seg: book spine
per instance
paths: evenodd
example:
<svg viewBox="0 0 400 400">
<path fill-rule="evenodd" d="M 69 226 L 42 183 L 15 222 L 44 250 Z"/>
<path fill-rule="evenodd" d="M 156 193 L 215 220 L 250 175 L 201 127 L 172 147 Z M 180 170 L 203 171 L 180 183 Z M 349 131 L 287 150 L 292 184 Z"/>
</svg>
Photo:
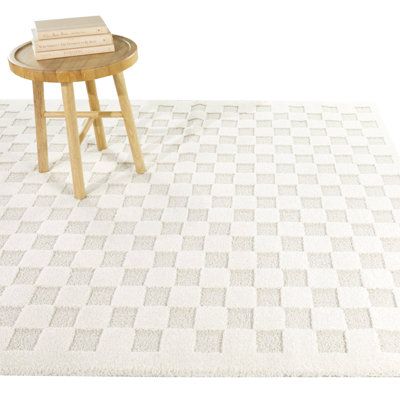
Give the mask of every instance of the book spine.
<svg viewBox="0 0 400 400">
<path fill-rule="evenodd" d="M 104 34 L 109 33 L 107 26 L 99 26 L 97 27 L 80 28 L 70 29 L 59 30 L 47 31 L 37 31 L 37 36 L 38 40 L 54 39 L 55 38 L 67 37 L 80 36 L 89 35 Z"/>
<path fill-rule="evenodd" d="M 43 40 L 33 41 L 33 44 L 37 52 L 68 49 L 76 48 L 97 46 L 111 44 L 113 43 L 113 38 L 111 34 L 106 34 L 104 35 L 92 35 L 76 37 L 68 37 L 64 38 Z"/>
<path fill-rule="evenodd" d="M 93 54 L 112 52 L 115 50 L 113 44 L 108 45 L 88 47 L 86 48 L 80 48 L 60 50 L 48 51 L 42 52 L 38 52 L 34 51 L 35 57 L 38 60 L 42 60 L 58 58 L 77 56 Z"/>
</svg>

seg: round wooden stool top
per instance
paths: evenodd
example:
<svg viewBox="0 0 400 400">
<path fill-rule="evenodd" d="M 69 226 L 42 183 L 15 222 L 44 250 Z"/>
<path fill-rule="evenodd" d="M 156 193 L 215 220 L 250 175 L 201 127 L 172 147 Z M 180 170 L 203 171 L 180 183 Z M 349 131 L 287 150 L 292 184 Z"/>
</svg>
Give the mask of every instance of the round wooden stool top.
<svg viewBox="0 0 400 400">
<path fill-rule="evenodd" d="M 118 35 L 113 35 L 115 52 L 61 58 L 46 60 L 36 60 L 33 51 L 32 42 L 27 42 L 19 46 L 12 51 L 9 57 L 9 62 L 10 68 L 15 74 L 27 79 L 35 81 L 48 82 L 65 82 L 88 81 L 107 76 L 117 74 L 131 66 L 137 61 L 137 46 L 132 40 Z"/>
</svg>

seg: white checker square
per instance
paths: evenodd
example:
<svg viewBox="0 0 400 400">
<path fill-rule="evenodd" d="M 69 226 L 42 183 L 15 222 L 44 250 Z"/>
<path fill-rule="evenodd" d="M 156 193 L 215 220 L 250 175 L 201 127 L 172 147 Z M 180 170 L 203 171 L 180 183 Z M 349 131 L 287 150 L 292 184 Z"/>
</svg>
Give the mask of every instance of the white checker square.
<svg viewBox="0 0 400 400">
<path fill-rule="evenodd" d="M 137 313 L 135 320 L 135 328 L 140 329 L 165 329 L 168 325 L 169 311 L 169 307 L 161 306 L 153 306 L 151 307 L 139 307 Z"/>
<path fill-rule="evenodd" d="M 74 267 L 81 267 L 85 268 L 92 267 L 96 267 L 100 266 L 103 260 L 104 256 L 104 255 L 103 251 L 99 250 L 84 250 L 76 252 L 73 262 Z"/>
<path fill-rule="evenodd" d="M 67 283 L 70 273 L 70 268 L 59 267 L 55 268 L 51 267 L 45 267 L 40 270 L 40 273 L 35 283 L 39 286 L 56 286 L 60 287 L 65 285 Z"/>
<path fill-rule="evenodd" d="M 17 306 L 29 304 L 35 290 L 34 286 L 26 285 L 16 285 L 12 286 L 9 286 L 5 288 L 1 296 L 0 301 L 2 305 L 13 306 Z"/>
<path fill-rule="evenodd" d="M 104 329 L 101 336 L 97 347 L 99 351 L 106 351 L 123 352 L 130 352 L 132 348 L 133 344 L 134 336 L 134 329 L 118 328 L 112 328 L 108 327 L 107 329 Z"/>
<path fill-rule="evenodd" d="M 346 322 L 344 316 L 343 310 L 341 308 L 333 307 L 317 307 L 311 310 L 312 316 L 312 323 L 313 329 L 320 330 L 347 330 Z"/>
<path fill-rule="evenodd" d="M 338 278 L 336 270 L 331 269 L 327 269 L 316 269 L 308 270 L 308 283 L 310 287 L 317 288 L 335 288 L 339 286 Z"/>
<path fill-rule="evenodd" d="M 92 286 L 109 287 L 109 286 L 116 287 L 122 282 L 123 274 L 124 272 L 122 268 L 115 268 L 104 267 L 100 268 L 96 268 L 94 271 L 93 276 L 90 283 Z"/>
<path fill-rule="evenodd" d="M 200 281 L 200 287 L 219 287 L 224 288 L 229 285 L 230 278 L 230 274 L 229 270 L 225 269 L 212 268 L 209 268 L 201 270 Z"/>
<path fill-rule="evenodd" d="M 298 307 L 311 308 L 313 304 L 311 289 L 307 287 L 303 288 L 304 287 L 284 287 L 281 289 L 282 303 L 282 307 Z"/>
<path fill-rule="evenodd" d="M 81 308 L 77 316 L 74 326 L 79 329 L 93 329 L 104 328 L 108 326 L 111 318 L 112 311 L 112 307 L 108 306 L 86 306 Z"/>
<path fill-rule="evenodd" d="M 281 252 L 279 255 L 279 265 L 282 270 L 291 269 L 307 269 L 308 265 L 309 265 L 307 257 L 307 255 L 304 251 L 303 253 L 297 252 Z"/>
<path fill-rule="evenodd" d="M 167 268 L 153 268 L 148 271 L 145 282 L 147 287 L 169 287 L 173 286 L 176 280 L 176 268 L 171 268 L 165 267 Z"/>
<path fill-rule="evenodd" d="M 257 260 L 256 255 L 254 252 L 250 252 L 245 251 L 241 252 L 230 252 L 229 257 L 228 268 L 233 269 L 251 269 L 255 268 L 257 264 Z"/>
<path fill-rule="evenodd" d="M 201 268 L 203 264 L 202 259 L 199 255 L 199 251 L 181 251 L 176 254 L 176 258 L 175 265 L 178 268 L 186 268 L 189 266 L 192 268 Z"/>
<path fill-rule="evenodd" d="M 355 252 L 333 252 L 331 256 L 332 256 L 332 264 L 334 269 L 337 270 L 353 270 L 361 267 L 358 254 Z"/>
<path fill-rule="evenodd" d="M 188 287 L 183 286 L 179 287 L 176 286 L 171 288 L 170 297 L 169 295 L 168 305 L 172 307 L 198 307 L 200 303 L 200 288 L 196 286 L 196 287 L 192 286 Z"/>
<path fill-rule="evenodd" d="M 132 249 L 133 241 L 133 239 L 131 235 L 110 235 L 106 240 L 103 249 L 109 251 L 126 251 L 126 252 Z"/>
<path fill-rule="evenodd" d="M 259 330 L 280 330 L 285 328 L 285 313 L 283 308 L 279 307 L 257 307 L 254 311 L 254 329 Z"/>
<path fill-rule="evenodd" d="M 375 329 L 381 329 L 385 330 L 398 331 L 400 328 L 400 308 L 371 307 L 370 310 L 372 324 Z"/>
<path fill-rule="evenodd" d="M 160 346 L 160 350 L 165 352 L 166 354 L 170 354 L 174 355 L 178 353 L 183 353 L 192 352 L 195 347 L 196 339 L 195 331 L 193 330 L 173 329 L 169 328 L 163 332 L 161 341 Z"/>
<path fill-rule="evenodd" d="M 366 289 L 361 287 L 338 287 L 338 298 L 340 307 L 345 308 L 370 308 L 370 303 L 368 293 Z"/>
<path fill-rule="evenodd" d="M 304 251 L 307 252 L 328 252 L 332 251 L 332 248 L 331 243 L 328 236 L 311 236 L 307 237 L 307 236 L 303 238 L 304 244 Z"/>
<path fill-rule="evenodd" d="M 230 329 L 225 331 L 224 335 L 223 346 L 223 352 L 229 355 L 230 354 L 234 355 L 241 354 L 254 354 L 255 350 L 255 346 L 256 340 L 255 341 L 256 332 L 252 330 L 246 329 Z"/>
<path fill-rule="evenodd" d="M 391 272 L 385 269 L 363 269 L 361 272 L 362 280 L 364 287 L 369 288 L 392 288 L 394 284 Z"/>
<path fill-rule="evenodd" d="M 366 351 L 368 351 L 379 352 L 380 351 L 380 347 L 376 332 L 374 329 L 358 329 L 356 330 L 348 330 L 346 333 L 346 342 L 349 354 L 361 354 Z"/>
<path fill-rule="evenodd" d="M 314 330 L 310 329 L 287 329 L 283 331 L 283 347 L 285 352 L 289 354 L 300 354 L 304 356 L 311 354 L 314 354 L 317 350 L 316 339 L 316 335 Z"/>
<path fill-rule="evenodd" d="M 112 299 L 111 305 L 119 307 L 124 306 L 131 306 L 135 307 L 143 305 L 145 296 L 146 288 L 142 286 L 120 286 L 115 289 Z"/>
<path fill-rule="evenodd" d="M 52 306 L 45 305 L 26 305 L 23 309 L 15 322 L 15 326 L 21 328 L 40 328 L 42 329 L 48 327 L 53 314 L 54 310 Z"/>
<path fill-rule="evenodd" d="M 279 288 L 283 287 L 284 283 L 283 271 L 279 269 L 271 268 L 267 268 L 263 269 L 255 269 L 255 287 L 266 288 Z"/>
<path fill-rule="evenodd" d="M 220 330 L 224 330 L 227 325 L 227 307 L 212 306 L 214 307 L 197 307 L 196 311 L 195 324 L 195 329 Z"/>
<path fill-rule="evenodd" d="M 256 296 L 257 296 L 255 288 L 251 287 L 228 287 L 226 295 L 226 307 L 237 308 L 250 308 L 256 306 Z"/>
<path fill-rule="evenodd" d="M 50 351 L 54 352 L 65 351 L 67 352 L 74 337 L 74 328 L 65 328 L 61 330 L 57 328 L 47 328 L 41 332 L 35 347 L 35 351 Z"/>
<path fill-rule="evenodd" d="M 137 251 L 131 251 L 127 252 L 123 265 L 125 267 L 129 268 L 133 267 L 138 268 L 138 267 L 143 268 L 150 268 L 153 266 L 154 260 L 154 256 L 155 256 L 153 251 L 135 250 Z"/>
<path fill-rule="evenodd" d="M 86 304 L 90 296 L 91 290 L 89 286 L 65 286 L 61 287 L 54 304 L 61 306 L 81 306 Z"/>
</svg>

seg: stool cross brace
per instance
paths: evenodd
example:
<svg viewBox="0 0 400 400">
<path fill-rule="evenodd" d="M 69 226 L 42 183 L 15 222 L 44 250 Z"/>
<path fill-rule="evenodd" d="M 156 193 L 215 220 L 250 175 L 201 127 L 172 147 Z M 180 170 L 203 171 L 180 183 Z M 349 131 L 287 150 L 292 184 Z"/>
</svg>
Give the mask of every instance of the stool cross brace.
<svg viewBox="0 0 400 400">
<path fill-rule="evenodd" d="M 74 192 L 75 198 L 80 199 L 86 197 L 82 167 L 80 147 L 90 128 L 94 126 L 97 147 L 99 151 L 107 148 L 102 118 L 123 118 L 135 166 L 136 172 L 141 174 L 146 171 L 130 103 L 123 74 L 122 72 L 113 75 L 114 82 L 117 92 L 121 111 L 101 111 L 96 89 L 95 80 L 85 82 L 89 100 L 90 111 L 76 111 L 73 83 L 61 83 L 64 111 L 45 111 L 44 86 L 42 81 L 33 81 L 33 91 L 35 115 L 37 146 L 39 172 L 45 172 L 49 171 L 48 156 L 46 118 L 65 118 L 67 130 L 69 152 Z M 77 118 L 86 118 L 81 132 L 79 132 Z"/>
</svg>

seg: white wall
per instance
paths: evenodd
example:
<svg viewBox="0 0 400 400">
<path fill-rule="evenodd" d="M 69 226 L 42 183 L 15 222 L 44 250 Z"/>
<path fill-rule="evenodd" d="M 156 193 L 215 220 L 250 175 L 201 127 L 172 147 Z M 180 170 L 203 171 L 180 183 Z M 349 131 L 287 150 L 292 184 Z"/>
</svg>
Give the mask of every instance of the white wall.
<svg viewBox="0 0 400 400">
<path fill-rule="evenodd" d="M 340 101 L 369 101 L 377 103 L 393 137 L 400 133 L 400 121 L 397 117 L 399 106 L 398 102 L 400 61 L 399 51 L 400 31 L 398 1 L 382 0 L 337 0 L 333 1 L 309 0 L 241 1 L 229 0 L 145 0 L 139 1 L 105 0 L 71 0 L 60 2 L 52 0 L 38 1 L 13 1 L 0 16 L 0 57 L 5 61 L 9 52 L 16 44 L 30 39 L 32 20 L 71 16 L 101 14 L 113 32 L 132 37 L 139 45 L 139 63 L 126 74 L 132 97 L 140 98 L 179 99 L 189 98 L 216 99 L 309 100 Z M 12 75 L 8 70 L 7 63 L 0 64 L 0 98 L 26 98 L 31 96 L 30 83 Z M 102 97 L 111 98 L 115 94 L 109 78 L 100 87 Z M 50 98 L 59 97 L 59 87 L 49 83 L 46 95 Z M 82 85 L 78 86 L 77 97 L 83 97 Z"/>
<path fill-rule="evenodd" d="M 71 16 L 101 14 L 112 31 L 133 38 L 139 45 L 139 63 L 126 73 L 131 97 L 142 99 L 230 99 L 360 101 L 374 102 L 378 105 L 392 137 L 400 136 L 399 99 L 400 45 L 399 2 L 395 0 L 338 0 L 332 1 L 310 0 L 200 0 L 144 0 L 138 1 L 106 0 L 65 0 L 61 2 L 53 0 L 37 1 L 21 0 L 10 2 L 7 9 L 0 14 L 0 92 L 0 98 L 27 98 L 31 96 L 30 83 L 11 74 L 5 61 L 9 52 L 16 44 L 29 39 L 33 20 Z M 104 98 L 115 97 L 111 79 L 105 78 L 100 86 L 100 95 Z M 59 87 L 54 84 L 47 84 L 47 98 L 59 97 Z M 79 84 L 76 97 L 84 97 L 83 85 Z"/>
</svg>

